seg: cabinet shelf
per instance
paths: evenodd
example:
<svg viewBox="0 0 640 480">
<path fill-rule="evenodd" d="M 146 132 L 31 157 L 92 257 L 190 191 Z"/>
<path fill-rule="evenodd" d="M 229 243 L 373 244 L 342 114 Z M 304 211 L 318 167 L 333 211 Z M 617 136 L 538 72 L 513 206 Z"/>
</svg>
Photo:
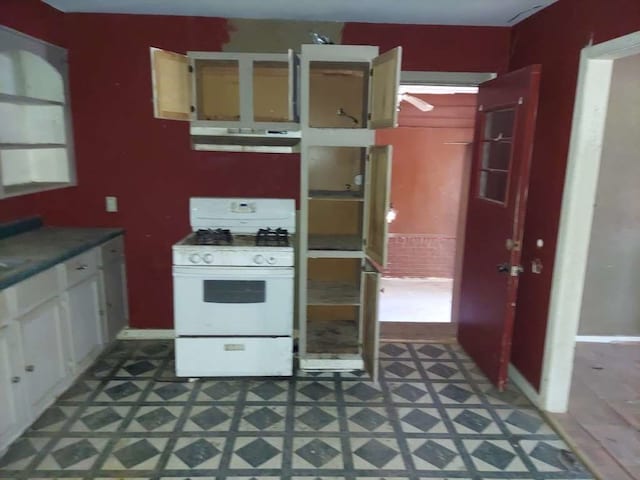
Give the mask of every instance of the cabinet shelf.
<svg viewBox="0 0 640 480">
<path fill-rule="evenodd" d="M 359 350 L 358 341 L 358 326 L 356 321 L 352 320 L 312 320 L 307 322 L 307 350 L 309 353 L 350 354 L 357 354 Z"/>
<path fill-rule="evenodd" d="M 310 234 L 308 240 L 308 250 L 329 251 L 335 251 L 362 252 L 363 242 L 361 235 L 330 235 Z"/>
<path fill-rule="evenodd" d="M 0 102 L 16 104 L 25 105 L 54 105 L 63 106 L 66 104 L 61 101 L 45 99 L 21 95 L 8 94 L 4 93 L 0 93 Z"/>
<path fill-rule="evenodd" d="M 309 193 L 309 199 L 317 200 L 338 201 L 357 201 L 362 202 L 364 201 L 363 192 L 357 191 L 341 191 L 319 190 L 310 190 Z"/>
<path fill-rule="evenodd" d="M 309 280 L 307 286 L 307 305 L 360 305 L 360 292 L 358 286 L 351 283 L 344 282 Z"/>
</svg>

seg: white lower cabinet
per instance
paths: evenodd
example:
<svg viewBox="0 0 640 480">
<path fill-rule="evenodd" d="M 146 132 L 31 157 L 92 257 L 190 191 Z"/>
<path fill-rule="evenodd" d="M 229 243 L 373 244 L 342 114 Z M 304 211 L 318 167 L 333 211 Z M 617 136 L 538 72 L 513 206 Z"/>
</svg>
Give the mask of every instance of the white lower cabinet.
<svg viewBox="0 0 640 480">
<path fill-rule="evenodd" d="M 99 275 L 96 273 L 66 291 L 72 360 L 75 368 L 94 358 L 100 350 L 102 345 L 102 331 L 99 296 Z"/>
<path fill-rule="evenodd" d="M 27 398 L 34 418 L 52 402 L 54 396 L 60 393 L 60 389 L 64 387 L 61 382 L 66 378 L 68 373 L 65 363 L 63 345 L 61 334 L 61 324 L 59 299 L 55 298 L 46 302 L 29 313 L 18 319 L 21 341 L 23 366 L 21 375 L 24 379 Z"/>
<path fill-rule="evenodd" d="M 114 253 L 113 245 L 122 245 L 122 236 L 83 253 L 0 292 L 0 458 L 8 447 L 82 372 L 101 351 L 106 341 L 111 340 L 128 320 L 123 255 Z M 107 245 L 111 254 L 104 256 L 104 249 Z"/>
<path fill-rule="evenodd" d="M 123 237 L 121 235 L 101 246 L 101 301 L 103 317 L 103 335 L 104 343 L 108 343 L 115 339 L 118 333 L 128 325 L 128 314 L 126 278 Z"/>
<path fill-rule="evenodd" d="M 3 446 L 20 432 L 29 419 L 29 412 L 24 397 L 24 376 L 21 368 L 22 364 L 19 343 L 18 326 L 12 323 L 0 329 L 0 455 L 2 454 Z"/>
</svg>

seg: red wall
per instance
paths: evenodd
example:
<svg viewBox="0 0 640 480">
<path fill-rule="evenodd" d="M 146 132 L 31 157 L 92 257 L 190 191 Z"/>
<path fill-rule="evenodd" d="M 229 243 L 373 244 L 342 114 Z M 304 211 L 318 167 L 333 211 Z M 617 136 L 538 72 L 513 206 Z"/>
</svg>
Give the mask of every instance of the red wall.
<svg viewBox="0 0 640 480">
<path fill-rule="evenodd" d="M 126 228 L 127 269 L 129 285 L 131 325 L 140 328 L 172 328 L 171 245 L 188 232 L 188 197 L 193 196 L 232 196 L 299 197 L 299 159 L 298 155 L 236 154 L 194 152 L 190 149 L 187 125 L 179 122 L 154 120 L 152 116 L 149 45 L 180 52 L 191 50 L 220 50 L 228 38 L 226 20 L 213 18 L 79 14 L 61 14 L 35 0 L 4 0 L 0 14 L 2 23 L 69 48 L 71 95 L 79 186 L 58 191 L 0 201 L 0 221 L 41 213 L 48 224 L 87 226 L 120 226 Z M 383 50 L 401 43 L 405 48 L 405 69 L 477 71 L 503 71 L 507 64 L 509 30 L 504 28 L 435 27 L 347 24 L 343 36 L 343 43 L 381 45 Z M 119 213 L 105 213 L 103 200 L 106 195 L 118 196 Z M 424 45 L 438 45 L 426 50 Z"/>
<path fill-rule="evenodd" d="M 512 355 L 513 363 L 533 385 L 539 386 L 540 380 L 555 250 L 572 118 L 580 51 L 591 42 L 599 43 L 640 29 L 640 2 L 636 0 L 561 0 L 513 28 L 510 70 L 534 63 L 542 64 L 541 88 L 523 245 L 523 265 L 528 266 L 534 257 L 541 258 L 544 267 L 540 275 L 524 274 L 520 280 Z M 542 249 L 537 249 L 534 244 L 539 237 L 546 243 Z"/>
</svg>

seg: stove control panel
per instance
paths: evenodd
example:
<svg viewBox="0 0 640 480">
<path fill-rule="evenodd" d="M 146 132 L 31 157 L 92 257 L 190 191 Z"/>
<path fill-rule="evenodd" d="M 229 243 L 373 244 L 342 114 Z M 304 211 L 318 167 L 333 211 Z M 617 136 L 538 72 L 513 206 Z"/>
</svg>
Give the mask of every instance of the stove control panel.
<svg viewBox="0 0 640 480">
<path fill-rule="evenodd" d="M 294 265 L 294 256 L 293 249 L 289 249 L 265 248 L 259 252 L 247 250 L 238 250 L 227 248 L 217 249 L 213 252 L 207 251 L 207 247 L 197 246 L 199 247 L 173 248 L 173 265 L 221 266 L 227 266 L 286 267 Z"/>
</svg>

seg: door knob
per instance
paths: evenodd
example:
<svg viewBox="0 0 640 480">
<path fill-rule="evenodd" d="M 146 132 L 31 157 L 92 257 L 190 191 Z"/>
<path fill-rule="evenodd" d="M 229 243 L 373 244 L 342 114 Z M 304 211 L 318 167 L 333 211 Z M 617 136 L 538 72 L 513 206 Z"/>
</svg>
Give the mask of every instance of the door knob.
<svg viewBox="0 0 640 480">
<path fill-rule="evenodd" d="M 505 263 L 498 264 L 496 267 L 498 272 L 501 273 L 509 273 L 510 275 L 515 277 L 520 275 L 524 270 L 521 266 L 517 265 L 515 265 L 511 266 L 510 264 L 505 262 Z"/>
<path fill-rule="evenodd" d="M 508 263 L 505 262 L 505 263 L 498 264 L 496 267 L 498 272 L 502 273 L 506 273 L 510 271 L 510 267 Z"/>
<path fill-rule="evenodd" d="M 33 365 L 27 365 L 25 368 L 26 371 L 29 372 L 33 372 L 35 370 L 35 366 Z"/>
<path fill-rule="evenodd" d="M 19 383 L 21 379 L 19 376 L 14 376 L 13 378 L 12 376 L 11 382 L 14 383 Z"/>
</svg>

